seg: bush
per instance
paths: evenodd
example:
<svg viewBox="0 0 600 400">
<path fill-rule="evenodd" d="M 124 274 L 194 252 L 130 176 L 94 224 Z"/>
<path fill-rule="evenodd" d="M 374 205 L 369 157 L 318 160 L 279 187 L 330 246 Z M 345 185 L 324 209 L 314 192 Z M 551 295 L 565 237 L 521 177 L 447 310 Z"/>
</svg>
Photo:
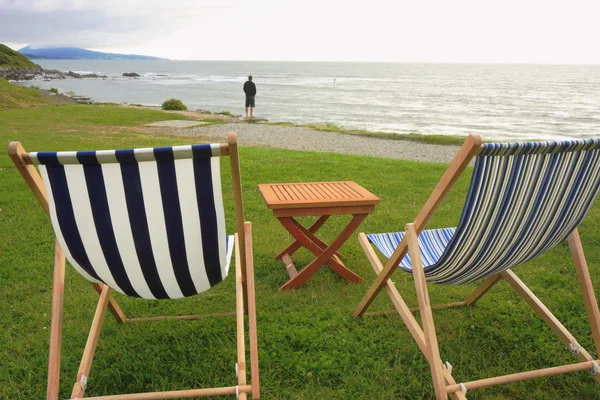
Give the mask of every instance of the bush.
<svg viewBox="0 0 600 400">
<path fill-rule="evenodd" d="M 183 104 L 181 100 L 172 98 L 163 102 L 162 107 L 163 110 L 187 110 L 188 108 Z"/>
<path fill-rule="evenodd" d="M 49 91 L 50 93 L 54 93 L 58 94 L 58 89 L 56 88 L 50 88 Z"/>
</svg>

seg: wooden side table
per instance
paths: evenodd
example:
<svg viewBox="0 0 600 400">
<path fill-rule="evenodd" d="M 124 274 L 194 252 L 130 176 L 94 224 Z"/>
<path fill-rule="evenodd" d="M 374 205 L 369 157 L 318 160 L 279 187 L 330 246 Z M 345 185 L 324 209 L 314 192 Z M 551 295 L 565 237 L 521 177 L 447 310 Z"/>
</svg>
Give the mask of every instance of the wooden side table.
<svg viewBox="0 0 600 400">
<path fill-rule="evenodd" d="M 377 197 L 356 183 L 351 181 L 341 182 L 292 183 L 282 184 L 259 184 L 258 186 L 268 208 L 271 209 L 280 222 L 296 240 L 274 257 L 283 261 L 287 268 L 290 280 L 279 289 L 296 289 L 325 264 L 348 281 L 359 282 L 364 280 L 345 266 L 340 259 L 341 255 L 338 250 L 345 242 L 380 201 Z M 353 218 L 334 241 L 329 246 L 318 237 L 316 233 L 332 215 L 345 215 L 352 214 Z M 300 247 L 305 247 L 317 257 L 298 273 L 291 257 Z M 307 228 L 294 218 L 302 216 L 318 216 L 317 221 Z"/>
</svg>

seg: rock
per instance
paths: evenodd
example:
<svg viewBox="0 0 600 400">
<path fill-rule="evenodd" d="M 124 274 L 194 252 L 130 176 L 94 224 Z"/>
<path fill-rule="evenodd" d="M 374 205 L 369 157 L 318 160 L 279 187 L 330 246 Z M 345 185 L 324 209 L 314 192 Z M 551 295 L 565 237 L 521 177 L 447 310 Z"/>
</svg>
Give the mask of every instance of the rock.
<svg viewBox="0 0 600 400">
<path fill-rule="evenodd" d="M 44 78 L 44 80 L 61 79 L 66 79 L 67 75 L 61 71 L 57 70 L 42 70 L 41 73 Z"/>
<path fill-rule="evenodd" d="M 0 68 L 0 78 L 3 78 L 7 80 L 21 81 L 26 80 L 31 80 L 41 75 L 43 70 L 41 68 L 5 68 Z"/>
<path fill-rule="evenodd" d="M 54 79 L 60 79 L 73 78 L 77 79 L 90 78 L 105 78 L 108 76 L 95 74 L 79 74 L 72 71 L 65 73 L 58 70 L 54 70 L 42 69 L 42 67 L 25 69 L 25 68 L 0 68 L 0 78 L 17 81 L 38 79 L 46 81 Z"/>
<path fill-rule="evenodd" d="M 131 73 L 123 73 L 123 75 L 121 76 L 128 77 L 140 77 L 141 75 L 134 72 L 129 72 Z"/>
<path fill-rule="evenodd" d="M 69 71 L 66 75 L 69 77 L 78 79 L 93 78 L 104 78 L 108 77 L 106 75 L 90 74 L 82 74 L 74 73 L 73 71 Z"/>
</svg>

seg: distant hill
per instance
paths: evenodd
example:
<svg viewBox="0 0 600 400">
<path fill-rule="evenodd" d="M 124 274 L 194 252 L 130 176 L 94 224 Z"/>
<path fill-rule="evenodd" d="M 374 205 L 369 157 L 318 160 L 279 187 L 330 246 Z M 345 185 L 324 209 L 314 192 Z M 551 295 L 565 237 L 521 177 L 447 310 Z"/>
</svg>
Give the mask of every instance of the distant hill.
<svg viewBox="0 0 600 400">
<path fill-rule="evenodd" d="M 74 59 L 97 60 L 159 60 L 164 58 L 153 57 L 141 55 L 127 54 L 108 53 L 93 51 L 81 48 L 73 47 L 35 47 L 27 46 L 18 50 L 18 52 L 30 59 Z"/>
<path fill-rule="evenodd" d="M 23 55 L 13 50 L 4 44 L 0 44 L 0 69 L 25 69 L 40 70 L 41 67 L 31 61 Z"/>
</svg>

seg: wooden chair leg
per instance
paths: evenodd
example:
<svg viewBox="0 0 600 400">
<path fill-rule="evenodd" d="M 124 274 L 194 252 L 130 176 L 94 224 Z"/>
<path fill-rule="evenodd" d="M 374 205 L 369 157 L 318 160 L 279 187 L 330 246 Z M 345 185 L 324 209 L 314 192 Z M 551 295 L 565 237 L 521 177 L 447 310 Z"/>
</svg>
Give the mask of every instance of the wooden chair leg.
<svg viewBox="0 0 600 400">
<path fill-rule="evenodd" d="M 108 309 L 115 318 L 118 323 L 122 323 L 126 322 L 126 318 L 120 307 L 114 298 L 110 296 L 108 305 Z M 100 296 L 104 285 L 100 283 L 92 283 L 93 287 Z"/>
<path fill-rule="evenodd" d="M 252 227 L 250 222 L 246 222 L 245 225 L 245 246 L 247 267 L 246 270 L 247 277 L 246 278 L 247 287 L 246 294 L 247 294 L 249 335 L 250 353 L 250 361 L 252 396 L 253 399 L 260 399 L 260 393 L 259 365 L 258 358 L 258 339 L 256 313 L 255 290 L 254 271 L 252 237 Z"/>
<path fill-rule="evenodd" d="M 581 242 L 577 228 L 575 229 L 569 237 L 569 244 L 575 267 L 580 288 L 583 298 L 584 304 L 588 317 L 597 353 L 597 357 L 600 358 L 600 314 L 595 294 Z"/>
<path fill-rule="evenodd" d="M 94 317 L 78 372 L 77 379 L 71 395 L 71 399 L 75 399 L 82 398 L 84 394 L 87 380 L 90 371 L 104 318 L 109 302 L 111 295 L 111 290 L 109 286 L 104 285 L 101 292 L 99 301 L 97 305 Z"/>
<path fill-rule="evenodd" d="M 51 316 L 50 343 L 48 373 L 47 400 L 58 400 L 59 396 L 60 370 L 60 362 L 62 335 L 63 304 L 64 294 L 65 262 L 65 258 L 57 239 L 55 245 L 54 267 L 53 288 Z"/>
<path fill-rule="evenodd" d="M 396 310 L 400 316 L 420 349 L 423 353 L 425 357 L 429 360 L 429 353 L 427 349 L 425 336 L 421 328 L 410 310 L 394 285 L 390 278 L 386 283 L 385 289 L 389 296 Z M 383 270 L 383 266 L 375 253 L 374 249 L 370 244 L 366 235 L 361 232 L 358 236 L 358 240 L 370 263 L 377 275 Z M 457 384 L 448 369 L 443 369 L 443 375 L 447 385 L 452 385 Z M 448 394 L 452 400 L 466 400 L 465 395 L 461 392 L 454 392 Z"/>
<path fill-rule="evenodd" d="M 468 295 L 464 302 L 468 306 L 475 304 L 478 300 L 482 297 L 502 278 L 502 274 L 497 274 L 490 276 L 483 281 L 472 293 Z"/>
<path fill-rule="evenodd" d="M 244 282 L 242 275 L 242 260 L 240 254 L 242 250 L 239 248 L 243 245 L 238 239 L 239 235 L 236 234 L 235 242 L 236 262 L 236 327 L 237 349 L 237 359 L 236 370 L 239 387 L 246 385 L 245 339 L 244 328 L 245 299 Z M 239 393 L 239 399 L 246 400 L 247 398 L 247 393 Z"/>
<path fill-rule="evenodd" d="M 517 276 L 510 270 L 506 270 L 501 273 L 505 281 L 510 284 L 517 293 L 528 303 L 535 313 L 539 316 L 566 347 L 572 344 L 578 343 L 575 338 L 553 314 Z M 575 355 L 580 362 L 589 362 L 595 360 L 582 346 Z M 592 376 L 598 382 L 600 382 L 600 373 Z"/>
<path fill-rule="evenodd" d="M 409 254 L 410 254 L 415 283 L 424 333 L 426 341 L 427 349 L 429 355 L 428 359 L 430 364 L 434 387 L 437 400 L 447 400 L 448 396 L 445 383 L 443 371 L 443 364 L 440 357 L 438 345 L 426 282 L 424 271 L 422 266 L 417 232 L 413 223 L 406 225 L 406 234 L 408 241 Z"/>
</svg>

